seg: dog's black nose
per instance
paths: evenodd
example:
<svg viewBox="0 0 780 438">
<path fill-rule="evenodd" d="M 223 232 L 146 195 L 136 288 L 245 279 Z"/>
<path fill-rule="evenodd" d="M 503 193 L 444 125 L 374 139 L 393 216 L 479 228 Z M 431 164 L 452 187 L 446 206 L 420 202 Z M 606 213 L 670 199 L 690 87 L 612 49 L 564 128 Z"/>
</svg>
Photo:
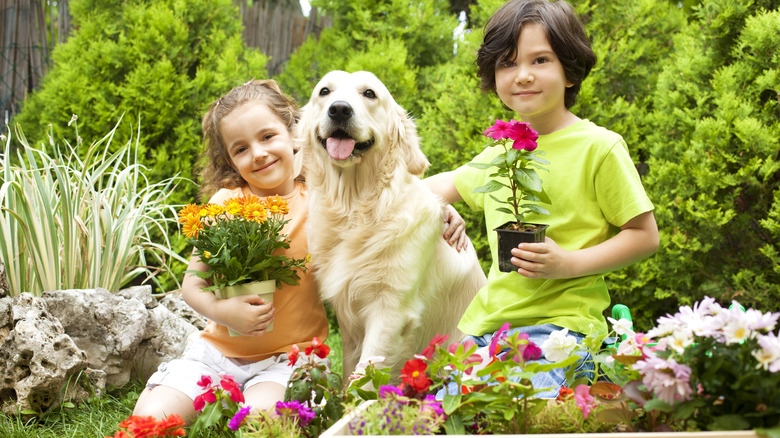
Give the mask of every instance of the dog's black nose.
<svg viewBox="0 0 780 438">
<path fill-rule="evenodd" d="M 338 123 L 341 123 L 347 120 L 351 117 L 353 113 L 353 109 L 347 102 L 343 101 L 336 101 L 331 104 L 328 110 L 328 114 L 331 119 Z"/>
</svg>

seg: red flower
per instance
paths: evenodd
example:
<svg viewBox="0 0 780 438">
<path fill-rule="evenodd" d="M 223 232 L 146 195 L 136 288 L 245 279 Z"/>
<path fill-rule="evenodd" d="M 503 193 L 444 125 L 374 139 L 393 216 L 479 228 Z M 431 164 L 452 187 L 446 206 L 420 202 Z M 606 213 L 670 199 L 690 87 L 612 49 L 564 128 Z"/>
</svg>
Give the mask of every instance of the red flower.
<svg viewBox="0 0 780 438">
<path fill-rule="evenodd" d="M 236 403 L 243 403 L 245 400 L 244 396 L 237 383 L 233 380 L 232 376 L 223 375 L 221 381 L 221 387 L 230 394 L 231 400 Z"/>
<path fill-rule="evenodd" d="M 198 382 L 198 386 L 199 386 L 205 390 L 210 388 L 211 387 L 213 382 L 211 377 L 207 375 L 202 375 L 200 381 Z"/>
<path fill-rule="evenodd" d="M 425 373 L 427 365 L 422 359 L 412 359 L 407 361 L 401 372 L 402 381 L 418 392 L 423 392 L 428 390 L 432 382 Z"/>
<path fill-rule="evenodd" d="M 422 356 L 426 357 L 427 359 L 431 359 L 435 353 L 436 347 L 444 343 L 448 339 L 449 335 L 445 335 L 437 334 L 430 342 L 428 346 L 422 351 Z"/>
<path fill-rule="evenodd" d="M 312 341 L 310 346 L 305 349 L 305 354 L 310 355 L 313 353 L 319 357 L 324 359 L 328 355 L 330 351 L 330 347 L 322 343 L 318 337 L 313 337 Z"/>
<path fill-rule="evenodd" d="M 298 359 L 299 354 L 300 350 L 297 344 L 293 344 L 290 351 L 287 354 L 287 356 L 289 361 L 288 365 L 292 367 L 293 366 L 295 365 Z"/>
<path fill-rule="evenodd" d="M 570 388 L 565 387 L 561 387 L 558 396 L 556 397 L 556 401 L 561 402 L 563 402 L 568 399 L 572 397 L 574 393 L 574 390 Z"/>
<path fill-rule="evenodd" d="M 193 406 L 196 411 L 201 411 L 205 408 L 206 404 L 214 403 L 216 400 L 216 396 L 213 388 L 209 388 L 206 392 L 196 397 L 193 402 Z"/>
<path fill-rule="evenodd" d="M 113 438 L 151 438 L 171 436 L 185 436 L 186 434 L 182 427 L 185 423 L 183 419 L 179 416 L 174 414 L 160 421 L 150 416 L 145 417 L 137 416 L 131 416 L 119 424 L 119 427 L 126 430 L 116 432 Z"/>
</svg>

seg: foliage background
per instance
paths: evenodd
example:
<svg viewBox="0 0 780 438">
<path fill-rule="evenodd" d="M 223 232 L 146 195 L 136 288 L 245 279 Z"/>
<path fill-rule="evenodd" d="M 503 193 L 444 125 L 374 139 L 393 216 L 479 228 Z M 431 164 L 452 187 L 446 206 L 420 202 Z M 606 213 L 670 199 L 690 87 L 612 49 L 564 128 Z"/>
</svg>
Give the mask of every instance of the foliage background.
<svg viewBox="0 0 780 438">
<path fill-rule="evenodd" d="M 780 141 L 780 0 L 572 0 L 583 18 L 600 61 L 584 84 L 574 112 L 624 136 L 654 204 L 662 245 L 653 257 L 607 276 L 613 299 L 632 308 L 638 331 L 649 329 L 655 318 L 709 294 L 726 303 L 732 299 L 763 310 L 780 311 L 780 253 L 780 183 L 778 176 Z M 72 11 L 77 31 L 54 51 L 55 64 L 39 91 L 32 93 L 15 121 L 21 123 L 29 139 L 41 139 L 48 124 L 59 135 L 72 114 L 79 114 L 83 138 L 100 137 L 125 112 L 125 120 L 141 120 L 143 153 L 154 181 L 177 173 L 196 180 L 192 167 L 200 146 L 199 120 L 207 103 L 247 79 L 264 77 L 265 56 L 242 45 L 238 14 L 229 0 L 179 0 L 110 2 L 106 0 L 73 0 Z M 483 0 L 470 6 L 467 31 L 453 41 L 457 20 L 447 0 L 376 0 L 312 0 L 334 24 L 302 45 L 275 79 L 303 105 L 318 77 L 333 69 L 374 71 L 417 122 L 423 149 L 432 164 L 428 175 L 452 169 L 467 162 L 486 142 L 480 133 L 496 119 L 513 117 L 496 97 L 478 92 L 474 56 L 485 21 L 503 1 Z M 467 220 L 469 233 L 486 267 L 489 263 L 483 222 L 463 205 L 455 205 Z M 195 184 L 180 186 L 172 202 L 185 203 L 195 198 Z"/>
</svg>

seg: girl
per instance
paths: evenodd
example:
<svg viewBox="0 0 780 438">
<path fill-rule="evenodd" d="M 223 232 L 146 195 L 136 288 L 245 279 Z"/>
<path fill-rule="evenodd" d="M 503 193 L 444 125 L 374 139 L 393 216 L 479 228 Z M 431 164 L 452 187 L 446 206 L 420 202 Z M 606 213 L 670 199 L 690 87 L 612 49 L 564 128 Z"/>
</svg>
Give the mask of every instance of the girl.
<svg viewBox="0 0 780 438">
<path fill-rule="evenodd" d="M 596 61 L 584 28 L 572 7 L 564 1 L 513 0 L 501 7 L 486 24 L 483 42 L 477 54 L 478 73 L 484 91 L 497 93 L 502 102 L 539 133 L 538 146 L 550 163 L 549 172 L 544 173 L 544 187 L 552 202 L 548 207 L 551 216 L 527 215 L 526 221 L 549 223 L 546 240 L 540 243 L 522 243 L 512 251 L 516 272 L 505 273 L 498 271 L 495 233 L 488 235 L 494 262 L 488 276 L 488 283 L 477 295 L 461 320 L 459 329 L 471 335 L 478 345 L 489 345 L 496 331 L 507 321 L 514 328 L 509 332 L 525 332 L 536 345 L 542 345 L 552 332 L 565 328 L 579 341 L 587 333 L 607 333 L 607 326 L 602 314 L 611 302 L 603 274 L 624 267 L 649 256 L 657 249 L 659 238 L 651 203 L 644 190 L 622 137 L 570 112 L 581 85 Z M 430 177 L 425 182 L 449 204 L 463 199 L 470 207 L 484 211 L 487 229 L 491 230 L 513 218 L 496 210 L 501 206 L 493 197 L 472 191 L 488 182 L 491 171 L 465 165 L 455 170 Z M 535 388 L 552 388 L 538 396 L 555 397 L 565 381 L 564 370 L 537 374 L 533 381 Z M 491 146 L 473 159 L 473 163 L 490 163 L 503 148 Z M 506 200 L 507 194 L 496 191 L 495 197 Z M 579 366 L 588 366 L 585 360 Z"/>
<path fill-rule="evenodd" d="M 247 405 L 256 410 L 270 410 L 283 398 L 286 385 L 293 370 L 288 364 L 287 353 L 295 343 L 303 351 L 315 336 L 324 341 L 328 333 L 328 324 L 324 307 L 319 298 L 313 277 L 309 271 L 304 271 L 297 286 L 285 285 L 275 292 L 274 303 L 266 303 L 256 295 L 219 299 L 213 294 L 200 291 L 207 285 L 206 280 L 186 273 L 182 285 L 183 298 L 195 311 L 209 319 L 207 327 L 196 340 L 189 343 L 182 357 L 161 365 L 156 373 L 151 376 L 135 407 L 134 414 L 159 418 L 175 413 L 190 421 L 197 415 L 192 401 L 204 391 L 198 384 L 203 374 L 218 382 L 220 373 L 230 375 L 241 385 Z M 233 197 L 252 195 L 262 198 L 275 195 L 285 198 L 290 209 L 283 232 L 290 238 L 290 247 L 284 253 L 291 258 L 306 258 L 308 251 L 305 228 L 308 212 L 307 190 L 302 181 L 296 179 L 302 166 L 292 138 L 292 131 L 298 119 L 297 105 L 271 80 L 254 80 L 234 88 L 211 105 L 201 121 L 208 162 L 203 172 L 202 196 L 210 196 L 209 202 L 220 204 Z M 206 271 L 209 267 L 192 256 L 188 269 Z M 242 336 L 229 336 L 228 328 L 235 330 Z M 273 321 L 274 329 L 266 333 L 266 329 Z"/>
</svg>

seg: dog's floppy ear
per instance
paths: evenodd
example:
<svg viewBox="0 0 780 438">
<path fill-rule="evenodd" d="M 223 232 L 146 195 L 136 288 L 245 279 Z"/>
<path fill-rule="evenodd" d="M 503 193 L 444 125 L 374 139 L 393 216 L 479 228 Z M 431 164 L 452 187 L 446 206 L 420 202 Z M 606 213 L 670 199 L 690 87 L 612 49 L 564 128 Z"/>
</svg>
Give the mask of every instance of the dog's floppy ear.
<svg viewBox="0 0 780 438">
<path fill-rule="evenodd" d="M 395 145 L 401 149 L 409 172 L 418 177 L 422 177 L 430 163 L 420 149 L 419 144 L 419 140 L 416 131 L 416 126 L 403 108 L 396 104 L 393 109 L 393 118 L 396 122 L 391 124 L 392 127 L 390 135 L 390 139 Z"/>
</svg>

